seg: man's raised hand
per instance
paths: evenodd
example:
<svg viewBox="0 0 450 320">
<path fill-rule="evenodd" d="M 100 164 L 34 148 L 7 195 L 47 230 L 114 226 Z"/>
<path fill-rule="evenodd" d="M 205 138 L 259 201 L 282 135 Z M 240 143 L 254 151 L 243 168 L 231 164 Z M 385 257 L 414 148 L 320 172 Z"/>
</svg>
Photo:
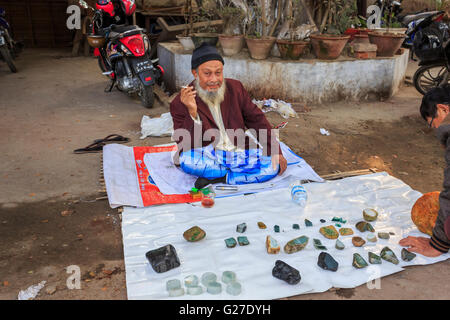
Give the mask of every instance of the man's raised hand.
<svg viewBox="0 0 450 320">
<path fill-rule="evenodd" d="M 419 237 L 409 236 L 408 237 L 403 239 L 398 242 L 402 246 L 408 247 L 410 248 L 406 248 L 411 252 L 415 252 L 428 257 L 436 257 L 441 255 L 442 253 L 432 247 L 429 242 L 430 242 L 430 238 L 423 237 Z"/>
<path fill-rule="evenodd" d="M 188 110 L 189 114 L 194 118 L 197 118 L 197 106 L 195 98 L 196 96 L 196 92 L 193 87 L 189 86 L 185 86 L 187 87 L 182 87 L 180 94 L 181 96 L 180 95 L 181 102 L 185 105 Z"/>
</svg>

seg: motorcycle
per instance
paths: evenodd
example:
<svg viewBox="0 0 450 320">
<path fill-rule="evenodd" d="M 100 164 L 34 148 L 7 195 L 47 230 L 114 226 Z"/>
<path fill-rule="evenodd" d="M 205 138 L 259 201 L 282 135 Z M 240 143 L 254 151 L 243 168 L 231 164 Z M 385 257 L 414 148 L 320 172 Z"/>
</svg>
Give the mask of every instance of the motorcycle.
<svg viewBox="0 0 450 320">
<path fill-rule="evenodd" d="M 144 29 L 134 25 L 117 25 L 113 23 L 107 27 L 103 27 L 104 17 L 108 19 L 113 18 L 115 22 L 121 19 L 115 19 L 116 13 L 110 0 L 97 0 L 96 9 L 90 7 L 85 1 L 79 0 L 80 5 L 85 8 L 91 8 L 94 12 L 91 25 L 89 27 L 92 33 L 86 36 L 90 45 L 95 48 L 94 53 L 98 60 L 98 63 L 103 75 L 109 76 L 112 84 L 104 92 L 111 92 L 114 87 L 121 91 L 131 95 L 136 94 L 140 97 L 142 105 L 147 108 L 151 108 L 154 102 L 153 84 L 159 82 L 164 72 L 163 68 L 157 64 L 159 59 L 150 60 L 150 52 L 151 48 L 149 40 Z M 135 8 L 134 0 L 119 0 L 122 6 L 123 12 L 128 16 L 134 12 Z"/>
<path fill-rule="evenodd" d="M 10 34 L 10 27 L 8 22 L 6 21 L 5 16 L 6 14 L 4 9 L 0 8 L 0 58 L 5 61 L 9 68 L 10 68 L 11 72 L 16 73 L 17 69 L 13 61 L 18 55 L 22 48 L 22 43 L 17 42 L 13 40 Z"/>
</svg>

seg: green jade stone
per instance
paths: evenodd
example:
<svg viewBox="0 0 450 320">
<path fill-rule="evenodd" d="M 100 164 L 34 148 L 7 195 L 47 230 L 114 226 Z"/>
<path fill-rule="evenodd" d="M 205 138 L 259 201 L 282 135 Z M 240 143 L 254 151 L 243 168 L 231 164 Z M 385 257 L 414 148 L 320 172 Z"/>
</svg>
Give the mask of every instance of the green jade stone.
<svg viewBox="0 0 450 320">
<path fill-rule="evenodd" d="M 284 247 L 285 252 L 289 254 L 294 253 L 300 251 L 304 249 L 308 243 L 309 238 L 306 236 L 303 236 L 299 237 L 289 241 Z"/>
<path fill-rule="evenodd" d="M 222 287 L 220 283 L 216 282 L 209 282 L 207 286 L 207 292 L 211 294 L 220 294 L 222 291 Z"/>
<path fill-rule="evenodd" d="M 378 237 L 381 239 L 390 239 L 390 234 L 386 232 L 378 232 Z"/>
<path fill-rule="evenodd" d="M 274 231 L 278 233 L 279 231 L 280 233 L 280 227 L 277 225 L 274 226 Z"/>
<path fill-rule="evenodd" d="M 200 228 L 201 227 L 195 226 L 187 230 L 183 233 L 183 236 L 186 240 L 190 242 L 194 242 L 202 240 L 206 235 L 205 231 Z"/>
<path fill-rule="evenodd" d="M 354 253 L 353 256 L 353 262 L 352 264 L 354 267 L 359 269 L 364 268 L 368 266 L 367 262 L 357 253 Z"/>
<path fill-rule="evenodd" d="M 375 231 L 373 227 L 370 223 L 363 221 L 361 221 L 356 224 L 356 228 L 361 232 L 363 232 L 368 231 L 373 232 Z"/>
<path fill-rule="evenodd" d="M 377 255 L 371 252 L 368 252 L 368 259 L 371 264 L 381 264 L 382 262 L 380 256 Z"/>
<path fill-rule="evenodd" d="M 343 223 L 345 224 L 347 221 L 340 217 L 332 217 L 334 218 L 330 221 L 334 222 L 338 222 Z"/>
<path fill-rule="evenodd" d="M 195 275 L 190 275 L 184 278 L 184 283 L 186 287 L 193 287 L 198 286 L 199 280 L 197 276 Z"/>
<path fill-rule="evenodd" d="M 305 219 L 305 225 L 306 227 L 310 227 L 313 226 L 312 222 L 307 219 Z"/>
<path fill-rule="evenodd" d="M 376 220 L 378 216 L 378 212 L 375 209 L 369 208 L 363 210 L 363 216 L 365 220 L 371 222 Z"/>
<path fill-rule="evenodd" d="M 224 271 L 222 274 L 222 278 L 221 278 L 223 283 L 227 284 L 235 281 L 236 279 L 236 274 L 234 272 L 230 271 Z"/>
<path fill-rule="evenodd" d="M 293 229 L 297 229 L 296 230 L 300 229 L 299 224 L 293 224 Z"/>
<path fill-rule="evenodd" d="M 339 250 L 343 250 L 345 247 L 344 243 L 338 239 L 336 241 L 335 248 Z"/>
<path fill-rule="evenodd" d="M 190 295 L 199 295 L 203 293 L 203 288 L 200 286 L 194 286 L 192 287 L 188 287 L 187 289 L 187 293 Z"/>
<path fill-rule="evenodd" d="M 230 248 L 234 248 L 237 244 L 236 240 L 233 238 L 229 238 L 224 240 L 226 244 L 227 247 Z"/>
<path fill-rule="evenodd" d="M 403 248 L 401 252 L 401 256 L 404 261 L 408 262 L 412 260 L 416 257 L 416 254 L 413 253 L 404 248 Z"/>
<path fill-rule="evenodd" d="M 211 272 L 207 272 L 203 274 L 201 278 L 201 283 L 205 286 L 212 282 L 216 282 L 217 280 L 217 275 Z"/>
<path fill-rule="evenodd" d="M 236 282 L 231 282 L 233 283 L 229 283 L 226 288 L 226 292 L 231 295 L 235 296 L 239 295 L 242 291 L 242 288 L 240 283 Z"/>
<path fill-rule="evenodd" d="M 382 250 L 380 255 L 382 259 L 397 265 L 399 262 L 399 261 L 394 252 L 388 247 L 384 247 Z"/>
<path fill-rule="evenodd" d="M 249 242 L 247 237 L 245 236 L 239 236 L 237 239 L 240 246 L 250 245 L 249 244 Z"/>
<path fill-rule="evenodd" d="M 237 225 L 236 231 L 240 233 L 244 233 L 245 232 L 247 228 L 246 223 L 242 223 L 242 224 Z"/>
<path fill-rule="evenodd" d="M 320 219 L 321 224 L 322 223 L 325 223 L 327 221 L 323 219 Z"/>
<path fill-rule="evenodd" d="M 169 292 L 169 296 L 172 297 L 178 297 L 184 295 L 185 291 L 184 292 L 184 288 L 180 288 L 176 289 L 170 289 Z"/>
<path fill-rule="evenodd" d="M 325 237 L 329 239 L 336 239 L 339 237 L 339 233 L 338 232 L 334 226 L 330 225 L 331 226 L 325 226 L 320 228 L 319 232 Z"/>
<path fill-rule="evenodd" d="M 177 289 L 181 288 L 181 281 L 177 279 L 171 279 L 173 280 L 168 280 L 166 283 L 166 288 L 169 292 L 169 290 Z"/>
<path fill-rule="evenodd" d="M 327 248 L 326 247 L 322 245 L 321 241 L 318 239 L 313 239 L 314 247 L 319 250 L 327 250 Z"/>
<path fill-rule="evenodd" d="M 341 227 L 341 224 L 337 223 L 336 222 L 335 226 L 340 227 Z"/>
</svg>

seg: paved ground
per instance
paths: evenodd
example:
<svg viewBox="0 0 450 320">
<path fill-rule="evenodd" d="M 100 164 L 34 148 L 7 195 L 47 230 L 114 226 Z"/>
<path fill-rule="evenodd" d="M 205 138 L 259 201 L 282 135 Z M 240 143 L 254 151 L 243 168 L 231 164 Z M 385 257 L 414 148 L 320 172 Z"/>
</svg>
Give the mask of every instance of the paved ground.
<svg viewBox="0 0 450 320">
<path fill-rule="evenodd" d="M 153 109 L 144 109 L 138 101 L 116 91 L 107 94 L 102 91 L 108 83 L 100 73 L 95 59 L 80 57 L 72 58 L 69 51 L 57 50 L 30 50 L 25 51 L 17 61 L 20 72 L 12 75 L 4 64 L 0 64 L 0 142 L 2 149 L 0 156 L 0 264 L 0 299 L 16 299 L 19 291 L 46 279 L 47 285 L 36 299 L 127 299 L 126 293 L 120 220 L 120 214 L 103 200 L 93 201 L 100 196 L 101 154 L 73 154 L 72 150 L 88 145 L 94 140 L 115 133 L 131 138 L 129 145 L 155 145 L 169 142 L 170 138 L 148 138 L 140 140 L 140 122 L 143 115 L 155 116 L 168 111 L 158 103 Z M 444 166 L 443 151 L 418 115 L 418 107 L 421 97 L 413 87 L 405 86 L 393 97 L 387 101 L 362 103 L 346 102 L 317 106 L 298 106 L 298 111 L 303 111 L 298 119 L 290 119 L 287 127 L 282 130 L 280 138 L 307 160 L 319 174 L 376 167 L 401 179 L 419 192 L 441 190 Z M 432 265 L 411 267 L 402 272 L 383 278 L 380 290 L 370 290 L 364 285 L 354 289 L 332 289 L 325 293 L 297 296 L 288 299 L 450 299 L 448 283 L 450 261 Z M 69 276 L 65 268 L 71 265 L 79 266 L 82 277 L 81 290 L 69 290 L 65 284 Z M 271 113 L 267 117 L 273 125 L 285 121 L 279 115 Z M 318 134 L 322 126 L 333 134 L 328 137 Z M 413 64 L 408 73 L 414 72 Z"/>
</svg>

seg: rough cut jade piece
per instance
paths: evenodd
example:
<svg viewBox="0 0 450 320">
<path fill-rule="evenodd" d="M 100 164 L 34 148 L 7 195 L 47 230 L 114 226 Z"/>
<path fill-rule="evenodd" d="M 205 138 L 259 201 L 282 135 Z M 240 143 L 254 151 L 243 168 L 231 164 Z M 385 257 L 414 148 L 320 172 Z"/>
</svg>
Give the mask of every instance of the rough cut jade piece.
<svg viewBox="0 0 450 320">
<path fill-rule="evenodd" d="M 333 217 L 331 221 L 335 222 L 346 223 L 346 220 L 342 219 L 344 218 L 338 217 Z"/>
<path fill-rule="evenodd" d="M 299 271 L 284 262 L 280 260 L 277 260 L 274 267 L 272 271 L 272 275 L 276 278 L 286 281 L 289 284 L 294 285 L 299 283 L 301 279 L 301 277 Z"/>
<path fill-rule="evenodd" d="M 390 239 L 390 234 L 386 232 L 378 232 L 378 237 L 381 239 Z"/>
<path fill-rule="evenodd" d="M 162 273 L 168 271 L 172 269 L 180 266 L 180 262 L 175 249 L 175 248 L 170 244 L 163 247 L 153 250 L 147 252 L 146 257 L 150 263 L 155 272 Z"/>
<path fill-rule="evenodd" d="M 257 224 L 260 229 L 266 229 L 266 225 L 262 222 L 258 222 Z"/>
<path fill-rule="evenodd" d="M 197 276 L 195 275 L 190 275 L 184 278 L 184 283 L 186 287 L 193 287 L 198 286 L 199 280 Z"/>
<path fill-rule="evenodd" d="M 359 247 L 363 246 L 366 242 L 365 240 L 360 237 L 356 236 L 352 238 L 352 242 L 355 247 Z"/>
<path fill-rule="evenodd" d="M 184 292 L 184 288 L 179 288 L 175 289 L 172 289 L 168 290 L 170 298 L 171 297 L 176 297 L 184 295 L 185 291 Z"/>
<path fill-rule="evenodd" d="M 236 240 L 232 237 L 224 240 L 226 244 L 227 247 L 230 248 L 234 248 L 237 244 Z"/>
<path fill-rule="evenodd" d="M 223 283 L 227 284 L 235 281 L 236 279 L 236 274 L 232 271 L 224 271 L 222 274 L 222 278 L 221 278 Z"/>
<path fill-rule="evenodd" d="M 247 237 L 245 236 L 239 236 L 237 239 L 240 246 L 250 245 L 249 244 L 249 242 Z"/>
<path fill-rule="evenodd" d="M 368 237 L 366 237 L 369 242 L 376 242 L 377 240 L 377 238 L 375 234 L 371 233 L 366 236 Z"/>
<path fill-rule="evenodd" d="M 363 210 L 363 216 L 365 220 L 371 222 L 376 220 L 378 216 L 378 212 L 375 209 L 369 208 Z"/>
<path fill-rule="evenodd" d="M 277 225 L 275 225 L 274 228 L 274 232 L 278 233 L 279 231 L 280 233 L 280 227 Z"/>
<path fill-rule="evenodd" d="M 321 224 L 322 223 L 325 223 L 327 221 L 323 219 L 320 219 Z"/>
<path fill-rule="evenodd" d="M 321 227 L 319 231 L 322 235 L 329 239 L 337 239 L 339 236 L 339 234 L 335 227 L 332 225 L 328 225 L 330 226 Z"/>
<path fill-rule="evenodd" d="M 337 223 L 334 225 L 340 228 L 341 226 L 341 224 Z"/>
<path fill-rule="evenodd" d="M 220 283 L 216 282 L 211 282 L 207 284 L 207 292 L 211 294 L 220 294 L 222 290 L 222 285 Z"/>
<path fill-rule="evenodd" d="M 408 262 L 412 260 L 416 257 L 416 254 L 413 253 L 404 248 L 403 248 L 401 252 L 401 256 L 404 261 Z"/>
<path fill-rule="evenodd" d="M 361 232 L 363 232 L 368 231 L 373 232 L 375 231 L 371 224 L 367 222 L 363 221 L 361 221 L 356 224 L 356 228 Z"/>
<path fill-rule="evenodd" d="M 266 248 L 268 253 L 271 254 L 277 254 L 280 250 L 280 245 L 279 247 L 277 240 L 272 237 L 268 235 L 266 238 Z"/>
<path fill-rule="evenodd" d="M 203 288 L 200 286 L 194 286 L 192 287 L 188 287 L 187 289 L 187 293 L 190 295 L 199 295 L 203 293 Z"/>
<path fill-rule="evenodd" d="M 398 264 L 399 262 L 399 261 L 394 252 L 388 247 L 384 247 L 382 250 L 380 255 L 382 259 L 383 259 L 394 264 Z"/>
<path fill-rule="evenodd" d="M 296 230 L 300 229 L 299 224 L 293 224 L 293 229 L 297 229 Z"/>
<path fill-rule="evenodd" d="M 303 236 L 299 237 L 289 241 L 284 247 L 284 251 L 289 254 L 294 253 L 300 251 L 305 248 L 308 243 L 309 238 L 306 236 Z"/>
<path fill-rule="evenodd" d="M 350 228 L 340 228 L 339 231 L 339 233 L 343 236 L 353 235 L 354 233 L 352 229 Z"/>
<path fill-rule="evenodd" d="M 368 255 L 369 262 L 372 264 L 381 264 L 382 262 L 380 256 L 376 255 L 375 253 L 369 252 Z"/>
<path fill-rule="evenodd" d="M 338 262 L 329 254 L 325 252 L 321 252 L 319 255 L 317 265 L 318 263 L 318 266 L 325 270 L 333 271 L 337 271 L 338 267 Z"/>
<path fill-rule="evenodd" d="M 305 225 L 306 227 L 310 227 L 313 226 L 312 222 L 307 219 L 305 219 Z"/>
<path fill-rule="evenodd" d="M 352 264 L 354 267 L 359 269 L 364 268 L 368 266 L 367 262 L 357 253 L 354 253 L 353 256 L 353 262 Z"/>
<path fill-rule="evenodd" d="M 177 289 L 181 288 L 181 281 L 177 279 L 171 279 L 173 280 L 168 280 L 166 283 L 166 289 L 168 290 Z"/>
<path fill-rule="evenodd" d="M 343 250 L 345 247 L 344 243 L 342 242 L 338 239 L 336 241 L 335 248 L 339 250 Z"/>
<path fill-rule="evenodd" d="M 326 247 L 322 245 L 321 241 L 317 239 L 313 239 L 314 247 L 319 250 L 327 250 L 327 248 Z"/>
<path fill-rule="evenodd" d="M 217 275 L 211 272 L 207 272 L 203 274 L 201 278 L 201 283 L 205 286 L 212 282 L 216 282 L 217 280 Z"/>
<path fill-rule="evenodd" d="M 195 242 L 203 239 L 206 235 L 205 231 L 200 228 L 201 227 L 195 226 L 187 230 L 183 233 L 183 237 L 188 241 L 191 242 Z"/>
<path fill-rule="evenodd" d="M 245 232 L 247 228 L 246 223 L 242 223 L 242 224 L 237 225 L 236 231 L 240 233 L 241 233 Z"/>
<path fill-rule="evenodd" d="M 236 296 L 240 294 L 242 290 L 241 284 L 237 282 L 232 282 L 228 284 L 226 288 L 226 292 L 231 295 Z"/>
</svg>

